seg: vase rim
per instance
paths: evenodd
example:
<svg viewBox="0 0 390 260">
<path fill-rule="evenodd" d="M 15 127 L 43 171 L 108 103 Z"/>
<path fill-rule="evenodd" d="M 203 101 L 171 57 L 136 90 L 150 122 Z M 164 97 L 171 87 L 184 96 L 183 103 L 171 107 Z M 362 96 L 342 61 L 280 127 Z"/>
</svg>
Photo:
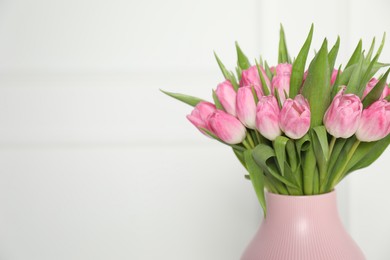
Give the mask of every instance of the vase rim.
<svg viewBox="0 0 390 260">
<path fill-rule="evenodd" d="M 336 192 L 334 188 L 332 191 L 326 193 L 310 195 L 287 195 L 274 193 L 267 191 L 266 192 L 267 196 L 273 197 L 276 198 L 288 198 L 301 199 L 318 198 L 323 197 L 321 198 L 335 196 Z"/>
</svg>

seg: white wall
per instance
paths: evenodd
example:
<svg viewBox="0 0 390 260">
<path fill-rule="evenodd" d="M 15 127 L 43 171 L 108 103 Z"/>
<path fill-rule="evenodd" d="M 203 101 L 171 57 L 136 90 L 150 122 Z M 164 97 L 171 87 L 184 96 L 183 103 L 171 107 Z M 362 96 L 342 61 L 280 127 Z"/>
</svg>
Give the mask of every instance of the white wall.
<svg viewBox="0 0 390 260">
<path fill-rule="evenodd" d="M 89 0 L 53 1 L 2 0 L 0 4 L 0 168 L 0 260 L 92 259 L 195 259 L 237 259 L 255 231 L 262 215 L 250 183 L 243 178 L 244 171 L 229 149 L 202 136 L 185 118 L 192 108 L 161 95 L 159 88 L 210 98 L 211 91 L 222 78 L 212 54 L 214 49 L 231 69 L 235 62 L 234 40 L 238 41 L 250 58 L 261 54 L 272 63 L 276 61 L 279 22 L 284 24 L 291 53 L 297 54 L 312 21 L 316 24 L 313 45 L 318 49 L 323 36 L 334 42 L 338 34 L 342 37 L 340 63 L 345 61 L 360 36 L 369 44 L 372 36 L 381 36 L 390 26 L 386 13 L 390 4 L 385 1 L 292 1 L 176 1 L 93 1 Z M 387 184 L 390 179 L 386 159 L 390 155 L 387 151 L 374 166 L 355 175 L 339 188 L 340 208 L 344 222 L 369 259 L 382 260 L 389 259 L 390 233 Z M 390 61 L 390 48 L 388 44 L 383 51 L 382 61 Z"/>
</svg>

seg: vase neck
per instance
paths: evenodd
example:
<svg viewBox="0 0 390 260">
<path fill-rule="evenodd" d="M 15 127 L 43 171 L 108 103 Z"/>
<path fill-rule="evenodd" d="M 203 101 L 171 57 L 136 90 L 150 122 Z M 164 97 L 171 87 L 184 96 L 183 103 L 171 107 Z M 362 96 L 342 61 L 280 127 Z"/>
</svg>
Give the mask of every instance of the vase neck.
<svg viewBox="0 0 390 260">
<path fill-rule="evenodd" d="M 274 221 L 283 221 L 290 220 L 294 221 L 298 219 L 309 218 L 316 220 L 320 222 L 327 221 L 339 221 L 339 216 L 337 206 L 336 194 L 334 190 L 333 192 L 319 195 L 305 196 L 289 196 L 270 193 L 266 193 L 267 207 L 267 219 L 271 219 Z"/>
</svg>

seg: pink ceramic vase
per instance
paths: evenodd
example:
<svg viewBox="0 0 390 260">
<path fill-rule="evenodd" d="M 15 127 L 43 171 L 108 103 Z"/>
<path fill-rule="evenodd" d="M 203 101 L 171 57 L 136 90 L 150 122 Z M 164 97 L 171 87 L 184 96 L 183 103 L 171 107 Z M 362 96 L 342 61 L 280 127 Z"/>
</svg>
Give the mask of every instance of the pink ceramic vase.
<svg viewBox="0 0 390 260">
<path fill-rule="evenodd" d="M 365 259 L 364 255 L 360 249 L 345 230 L 340 220 L 337 208 L 336 195 L 335 191 L 325 194 L 309 196 L 289 196 L 270 193 L 266 193 L 267 211 L 267 215 L 253 239 L 250 243 L 242 256 L 241 260 L 361 260 Z"/>
</svg>

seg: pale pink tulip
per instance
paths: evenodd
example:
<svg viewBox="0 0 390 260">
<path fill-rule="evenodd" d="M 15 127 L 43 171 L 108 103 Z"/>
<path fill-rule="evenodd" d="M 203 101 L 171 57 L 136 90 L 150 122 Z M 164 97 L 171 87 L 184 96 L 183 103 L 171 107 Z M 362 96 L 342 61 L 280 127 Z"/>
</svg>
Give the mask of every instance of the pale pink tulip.
<svg viewBox="0 0 390 260">
<path fill-rule="evenodd" d="M 219 100 L 226 112 L 234 116 L 236 116 L 236 92 L 233 87 L 230 81 L 226 80 L 220 84 L 219 83 L 215 92 Z"/>
<path fill-rule="evenodd" d="M 271 96 L 264 96 L 260 98 L 257 106 L 256 119 L 256 127 L 262 135 L 266 138 L 270 140 L 274 140 L 274 139 L 282 134 L 279 125 L 279 119 L 280 109 L 277 101 L 275 97 L 270 95 Z"/>
<path fill-rule="evenodd" d="M 211 131 L 208 126 L 207 122 L 209 115 L 216 111 L 216 109 L 215 105 L 209 102 L 201 101 L 203 102 L 198 103 L 193 110 L 190 115 L 187 115 L 187 119 L 203 133 L 207 135 L 201 128 Z"/>
<path fill-rule="evenodd" d="M 236 109 L 237 116 L 242 123 L 247 127 L 251 129 L 255 129 L 256 127 L 256 105 L 252 90 L 250 87 L 240 87 L 237 92 Z"/>
<path fill-rule="evenodd" d="M 285 101 L 281 110 L 279 124 L 282 131 L 289 137 L 293 139 L 298 139 L 304 136 L 308 131 L 310 127 L 310 118 L 311 114 L 310 111 L 309 104 L 305 98 L 301 95 L 297 95 L 294 100 L 290 99 L 290 98 Z"/>
<path fill-rule="evenodd" d="M 357 139 L 364 142 L 370 142 L 379 140 L 385 137 L 389 134 L 390 130 L 390 103 L 386 100 L 382 99 L 377 101 L 372 104 L 367 108 L 363 110 L 359 126 L 357 130 L 356 135 Z"/>
<path fill-rule="evenodd" d="M 363 107 L 362 103 L 359 97 L 353 94 L 343 94 L 343 89 L 335 96 L 331 104 L 327 110 L 324 116 L 323 122 L 329 134 L 337 138 L 348 138 L 352 136 L 356 131 L 359 125 Z"/>
<path fill-rule="evenodd" d="M 262 96 L 263 94 L 262 90 L 262 86 L 260 78 L 256 64 L 247 69 L 242 71 L 242 76 L 240 81 L 240 85 L 241 87 L 248 86 L 253 86 L 258 87 L 258 88 L 261 92 L 262 93 L 258 96 Z M 264 70 L 260 65 L 260 70 L 263 76 L 265 81 L 268 86 L 271 86 L 270 80 L 268 78 Z"/>
<path fill-rule="evenodd" d="M 368 83 L 364 91 L 362 99 L 364 99 L 368 94 L 375 86 L 375 85 L 380 81 L 375 78 L 372 78 Z M 381 97 L 380 95 L 380 99 L 381 99 L 385 98 L 388 94 L 389 90 L 389 86 L 386 84 L 383 91 Z"/>
<path fill-rule="evenodd" d="M 229 144 L 236 144 L 240 143 L 245 139 L 246 135 L 246 129 L 239 120 L 235 117 L 221 110 L 217 110 L 209 116 L 208 121 L 208 125 L 212 132 L 219 138 L 223 141 Z"/>
<path fill-rule="evenodd" d="M 275 93 L 275 91 L 278 91 L 279 96 L 282 103 L 283 104 L 286 98 L 285 91 L 288 95 L 289 93 L 290 84 L 290 80 L 292 69 L 292 65 L 286 63 L 282 64 L 278 64 L 275 69 L 277 74 L 273 77 L 272 82 L 272 93 Z"/>
</svg>

